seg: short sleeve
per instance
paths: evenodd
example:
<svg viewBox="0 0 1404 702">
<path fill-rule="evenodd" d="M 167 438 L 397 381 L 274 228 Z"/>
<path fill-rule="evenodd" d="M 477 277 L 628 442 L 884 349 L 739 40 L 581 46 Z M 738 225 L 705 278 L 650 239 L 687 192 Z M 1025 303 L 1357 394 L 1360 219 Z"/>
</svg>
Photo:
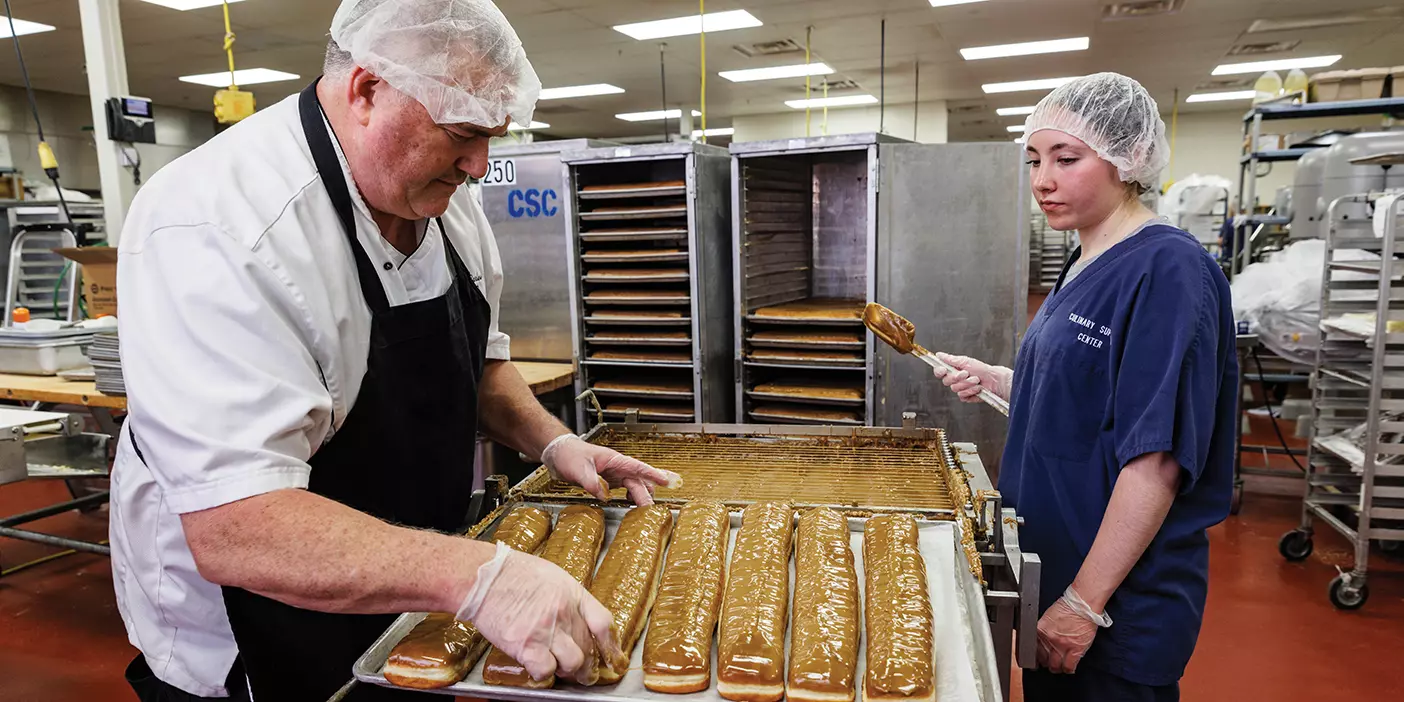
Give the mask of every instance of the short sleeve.
<svg viewBox="0 0 1404 702">
<path fill-rule="evenodd" d="M 289 288 L 250 251 L 212 225 L 168 227 L 145 235 L 140 243 L 121 249 L 118 268 L 119 322 L 123 367 L 130 405 L 129 428 L 141 456 L 176 514 L 199 511 L 282 488 L 305 488 L 309 482 L 309 458 L 330 425 L 332 402 L 312 353 L 306 318 Z"/>
<path fill-rule="evenodd" d="M 482 249 L 482 257 L 484 268 L 484 289 L 485 297 L 490 307 L 490 321 L 486 351 L 486 359 L 511 360 L 509 336 L 501 331 L 499 326 L 500 310 L 500 302 L 504 279 L 503 267 L 499 252 L 491 226 L 480 206 L 474 198 L 467 198 L 471 203 L 469 207 Z"/>
<path fill-rule="evenodd" d="M 1186 474 L 1180 490 L 1188 491 L 1204 470 L 1213 436 L 1222 369 L 1218 360 L 1217 292 L 1202 262 L 1174 251 L 1162 254 L 1140 280 L 1124 335 L 1126 340 L 1119 363 L 1113 400 L 1115 448 L 1119 468 L 1147 453 L 1170 452 Z"/>
</svg>

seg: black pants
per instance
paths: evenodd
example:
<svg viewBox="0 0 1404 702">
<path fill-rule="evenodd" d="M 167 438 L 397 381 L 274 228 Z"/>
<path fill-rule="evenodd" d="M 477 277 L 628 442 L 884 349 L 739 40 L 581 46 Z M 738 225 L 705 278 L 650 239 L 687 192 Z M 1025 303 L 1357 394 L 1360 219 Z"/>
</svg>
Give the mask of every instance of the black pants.
<svg viewBox="0 0 1404 702">
<path fill-rule="evenodd" d="M 1024 670 L 1022 677 L 1024 698 L 1025 702 L 1179 702 L 1179 683 L 1162 686 L 1151 686 L 1135 683 L 1091 667 L 1081 666 L 1076 674 L 1055 674 L 1045 670 Z"/>
<path fill-rule="evenodd" d="M 138 653 L 125 672 L 126 679 L 135 692 L 140 702 L 198 702 L 204 700 L 216 700 L 220 702 L 251 702 L 246 685 L 246 680 L 241 663 L 236 661 L 226 681 L 226 687 L 231 695 L 226 698 L 210 698 L 193 695 L 162 681 L 154 675 L 142 654 Z"/>
</svg>

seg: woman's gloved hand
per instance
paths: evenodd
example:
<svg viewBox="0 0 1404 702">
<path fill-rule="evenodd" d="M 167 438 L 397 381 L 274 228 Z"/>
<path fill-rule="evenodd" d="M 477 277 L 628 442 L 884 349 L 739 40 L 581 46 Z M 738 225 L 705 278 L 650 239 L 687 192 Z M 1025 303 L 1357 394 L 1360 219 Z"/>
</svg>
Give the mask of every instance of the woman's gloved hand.
<svg viewBox="0 0 1404 702">
<path fill-rule="evenodd" d="M 1007 402 L 1010 400 L 1013 374 L 1013 370 L 1007 367 L 990 365 L 969 357 L 937 353 L 937 357 L 954 368 L 955 372 L 949 372 L 942 368 L 933 368 L 934 375 L 959 396 L 963 402 L 972 403 L 981 402 L 979 396 L 981 388 L 988 389 Z"/>
<path fill-rule="evenodd" d="M 476 579 L 456 614 L 457 619 L 472 623 L 488 641 L 521 664 L 534 680 L 544 680 L 555 674 L 589 685 L 597 674 L 594 663 L 597 659 L 611 661 L 619 670 L 627 666 L 612 627 L 613 616 L 585 588 L 558 567 L 543 559 L 515 551 L 499 542 L 494 558 L 480 567 Z"/>
<path fill-rule="evenodd" d="M 587 492 L 603 501 L 608 501 L 608 488 L 622 486 L 627 489 L 630 499 L 639 507 L 653 504 L 652 494 L 656 486 L 679 487 L 682 479 L 675 473 L 658 469 L 608 448 L 588 443 L 573 434 L 564 434 L 551 441 L 542 453 L 542 461 L 554 479 L 578 485 Z"/>
<path fill-rule="evenodd" d="M 1078 664 L 1093 643 L 1099 627 L 1109 627 L 1113 621 L 1104 613 L 1094 613 L 1070 585 L 1062 597 L 1049 608 L 1039 620 L 1037 628 L 1037 661 L 1039 666 L 1052 672 L 1070 674 L 1075 673 Z"/>
</svg>

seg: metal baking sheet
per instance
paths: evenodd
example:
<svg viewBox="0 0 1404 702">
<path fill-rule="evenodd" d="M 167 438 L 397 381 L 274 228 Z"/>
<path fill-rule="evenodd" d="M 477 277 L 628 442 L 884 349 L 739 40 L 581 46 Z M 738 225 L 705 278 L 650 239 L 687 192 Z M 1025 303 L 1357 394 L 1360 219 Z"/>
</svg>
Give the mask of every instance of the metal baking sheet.
<svg viewBox="0 0 1404 702">
<path fill-rule="evenodd" d="M 691 300 L 690 296 L 682 297 L 617 297 L 607 298 L 587 295 L 584 299 L 587 304 L 616 306 L 625 305 L 690 305 Z"/>
<path fill-rule="evenodd" d="M 590 389 L 599 397 L 633 397 L 694 400 L 694 393 L 690 391 L 678 391 L 643 389 L 607 389 L 596 386 Z"/>
<path fill-rule="evenodd" d="M 942 702 L 1000 702 L 1002 698 L 993 646 L 980 586 L 966 566 L 958 535 L 959 526 L 953 522 L 919 522 L 919 548 L 926 565 L 927 587 L 934 615 L 933 648 L 936 699 Z M 482 660 L 477 663 L 462 682 L 430 693 L 529 702 L 548 700 L 559 702 L 724 702 L 716 690 L 716 645 L 712 645 L 712 684 L 706 691 L 679 695 L 650 692 L 643 685 L 642 662 L 646 629 L 632 653 L 629 672 L 615 685 L 587 687 L 561 682 L 551 689 L 531 689 L 486 685 L 482 679 Z M 359 683 L 392 687 L 380 673 L 394 646 L 425 616 L 422 612 L 402 615 L 353 665 L 353 674 Z M 865 519 L 851 518 L 849 522 L 860 600 L 866 599 L 862 542 Z M 602 554 L 610 547 L 625 508 L 606 508 L 606 537 Z M 855 678 L 860 689 L 865 672 L 866 636 L 861 634 Z M 728 552 L 729 562 L 740 520 L 740 512 L 732 512 Z M 557 514 L 562 505 L 535 504 Z M 794 562 L 791 558 L 790 588 L 794 585 Z M 789 635 L 788 626 L 785 645 L 788 661 Z"/>
<path fill-rule="evenodd" d="M 687 262 L 689 255 L 685 250 L 680 252 L 629 254 L 598 252 L 582 254 L 581 258 L 584 263 L 647 263 L 670 262 Z"/>
<path fill-rule="evenodd" d="M 677 339 L 671 338 L 640 338 L 632 339 L 586 336 L 585 340 L 589 343 L 600 346 L 690 346 L 692 342 L 690 338 Z"/>
<path fill-rule="evenodd" d="M 604 221 L 650 219 L 687 216 L 687 205 L 681 205 L 649 207 L 619 211 L 593 211 L 581 212 L 579 216 L 582 221 Z"/>
<path fill-rule="evenodd" d="M 865 398 L 839 398 L 776 393 L 763 392 L 754 390 L 747 390 L 746 395 L 754 399 L 806 404 L 827 405 L 864 406 L 866 402 Z"/>
<path fill-rule="evenodd" d="M 828 371 L 839 370 L 866 370 L 866 364 L 852 365 L 812 365 L 808 364 L 747 360 L 743 364 L 748 367 L 770 368 L 804 370 Z"/>
<path fill-rule="evenodd" d="M 686 185 L 642 185 L 638 187 L 596 190 L 581 189 L 577 194 L 578 199 L 583 200 L 614 199 L 669 196 L 678 196 L 686 194 Z"/>
<path fill-rule="evenodd" d="M 640 420 L 679 421 L 691 421 L 695 415 L 690 411 L 667 412 L 638 409 L 638 416 Z M 602 413 L 607 417 L 617 417 L 623 420 L 631 410 L 603 409 Z"/>
<path fill-rule="evenodd" d="M 862 350 L 866 348 L 865 343 L 861 341 L 817 341 L 795 340 L 763 340 L 752 337 L 749 340 L 752 346 L 770 348 L 785 348 L 823 350 Z"/>
<path fill-rule="evenodd" d="M 827 425 L 840 426 L 862 426 L 864 422 L 860 420 L 813 418 L 758 412 L 753 410 L 746 413 L 753 418 L 764 423 L 807 425 L 818 425 L 823 426 Z"/>
<path fill-rule="evenodd" d="M 591 358 L 586 360 L 580 361 L 581 365 L 596 366 L 616 366 L 650 368 L 662 367 L 681 368 L 692 368 L 693 362 L 673 361 L 635 361 L 604 359 L 595 359 Z"/>
<path fill-rule="evenodd" d="M 793 357 L 757 357 L 748 354 L 747 358 L 750 362 L 786 365 L 805 365 L 825 367 L 835 367 L 864 366 L 864 361 L 861 357 L 854 359 L 828 359 Z"/>
<path fill-rule="evenodd" d="M 608 232 L 581 232 L 579 236 L 582 241 L 589 242 L 620 242 L 643 241 L 675 241 L 686 240 L 689 232 L 685 229 L 653 228 L 647 229 Z"/>
<path fill-rule="evenodd" d="M 831 325 L 863 326 L 862 318 L 814 318 L 776 317 L 748 315 L 744 318 L 750 322 L 762 324 L 793 325 Z"/>
<path fill-rule="evenodd" d="M 691 317 L 662 318 L 654 317 L 624 317 L 602 316 L 589 316 L 582 319 L 589 325 L 617 325 L 640 326 L 691 326 Z"/>
<path fill-rule="evenodd" d="M 611 275 L 594 272 L 587 272 L 583 278 L 586 282 L 607 284 L 612 283 L 667 283 L 686 282 L 690 280 L 689 274 L 685 271 L 660 275 L 630 276 Z"/>
</svg>

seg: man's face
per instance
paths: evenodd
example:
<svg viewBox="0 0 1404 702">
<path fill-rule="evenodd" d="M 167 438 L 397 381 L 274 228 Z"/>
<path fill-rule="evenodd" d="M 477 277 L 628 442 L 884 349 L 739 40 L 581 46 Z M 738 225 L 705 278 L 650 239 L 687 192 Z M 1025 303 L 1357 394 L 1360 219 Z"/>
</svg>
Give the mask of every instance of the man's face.
<svg viewBox="0 0 1404 702">
<path fill-rule="evenodd" d="M 422 104 L 382 83 L 360 137 L 360 165 L 355 171 L 356 183 L 369 206 L 379 211 L 414 220 L 441 216 L 447 209 L 452 196 L 468 177 L 481 178 L 487 173 L 489 138 L 505 135 L 508 124 L 485 127 L 471 124 L 441 125 L 434 123 Z"/>
</svg>

